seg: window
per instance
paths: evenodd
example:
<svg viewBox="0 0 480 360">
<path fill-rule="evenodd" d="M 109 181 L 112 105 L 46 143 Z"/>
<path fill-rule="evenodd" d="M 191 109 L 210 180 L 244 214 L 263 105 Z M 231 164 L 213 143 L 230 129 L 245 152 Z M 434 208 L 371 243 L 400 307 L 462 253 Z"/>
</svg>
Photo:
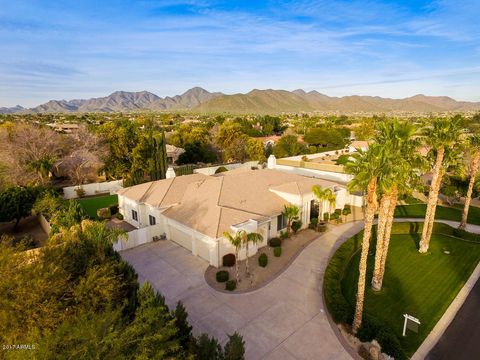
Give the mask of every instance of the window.
<svg viewBox="0 0 480 360">
<path fill-rule="evenodd" d="M 138 221 L 138 214 L 136 210 L 132 210 L 132 219 L 136 221 Z"/>
<path fill-rule="evenodd" d="M 154 216 L 150 215 L 149 216 L 149 224 L 151 225 L 155 225 L 156 223 L 156 218 Z"/>
<path fill-rule="evenodd" d="M 285 228 L 286 228 L 287 224 L 287 218 L 282 214 L 277 216 L 277 231 L 279 231 Z"/>
</svg>

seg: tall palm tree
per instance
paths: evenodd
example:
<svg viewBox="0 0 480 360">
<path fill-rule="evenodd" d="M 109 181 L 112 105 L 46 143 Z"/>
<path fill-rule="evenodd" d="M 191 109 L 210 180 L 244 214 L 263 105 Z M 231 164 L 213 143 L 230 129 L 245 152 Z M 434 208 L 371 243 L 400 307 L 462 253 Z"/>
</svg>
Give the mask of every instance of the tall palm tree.
<svg viewBox="0 0 480 360">
<path fill-rule="evenodd" d="M 476 177 L 479 169 L 480 159 L 480 134 L 475 134 L 468 139 L 469 150 L 470 154 L 469 175 L 469 183 L 462 215 L 462 219 L 458 229 L 465 229 L 467 223 L 469 208 L 471 201 L 474 186 Z"/>
<path fill-rule="evenodd" d="M 354 178 L 348 184 L 349 190 L 353 191 L 360 190 L 366 192 L 366 205 L 364 223 L 365 223 L 362 243 L 361 256 L 359 266 L 359 276 L 354 319 L 353 324 L 353 332 L 356 333 L 361 326 L 363 311 L 364 297 L 366 278 L 367 261 L 371 235 L 375 212 L 377 207 L 377 181 L 382 168 L 382 152 L 380 148 L 377 144 L 373 144 L 365 151 L 360 150 L 357 154 L 353 154 L 345 166 L 347 173 L 353 174 Z"/>
<path fill-rule="evenodd" d="M 239 231 L 232 236 L 229 232 L 224 232 L 223 235 L 225 238 L 229 240 L 229 241 L 235 249 L 235 260 L 236 276 L 236 280 L 238 284 L 240 282 L 239 271 L 239 256 L 238 256 L 240 249 L 242 245 L 242 235 L 243 237 L 242 231 Z"/>
<path fill-rule="evenodd" d="M 403 121 L 394 120 L 380 124 L 375 141 L 382 146 L 384 160 L 386 165 L 383 169 L 378 184 L 378 188 L 381 195 L 378 218 L 378 223 L 374 270 L 372 280 L 372 288 L 377 291 L 381 290 L 385 269 L 386 259 L 389 245 L 391 230 L 393 224 L 394 212 L 398 199 L 399 193 L 406 193 L 411 191 L 411 188 L 415 186 L 419 178 L 417 169 L 421 168 L 421 159 L 417 151 L 419 143 L 414 137 L 416 130 L 415 126 L 410 123 Z"/>
<path fill-rule="evenodd" d="M 298 220 L 299 218 L 299 214 L 300 210 L 295 204 L 284 205 L 284 210 L 282 213 L 287 219 L 287 233 L 289 237 L 290 235 L 292 222 Z"/>
<path fill-rule="evenodd" d="M 432 147 L 432 149 L 436 154 L 432 170 L 433 175 L 430 187 L 424 224 L 419 249 L 419 253 L 426 253 L 428 250 L 433 228 L 435 217 L 435 213 L 440 189 L 443 176 L 446 170 L 445 161 L 447 152 L 455 150 L 455 146 L 459 143 L 460 137 L 462 130 L 459 119 L 454 118 L 450 119 L 438 119 L 433 122 L 432 127 L 426 129 L 425 134 L 426 144 Z"/>
<path fill-rule="evenodd" d="M 246 269 L 247 277 L 251 276 L 250 275 L 249 264 L 249 258 L 248 254 L 249 250 L 249 245 L 250 241 L 253 245 L 255 245 L 263 241 L 263 237 L 261 234 L 253 232 L 251 233 L 247 233 L 243 230 L 241 235 L 242 239 L 242 243 L 245 245 L 246 249 Z"/>
</svg>

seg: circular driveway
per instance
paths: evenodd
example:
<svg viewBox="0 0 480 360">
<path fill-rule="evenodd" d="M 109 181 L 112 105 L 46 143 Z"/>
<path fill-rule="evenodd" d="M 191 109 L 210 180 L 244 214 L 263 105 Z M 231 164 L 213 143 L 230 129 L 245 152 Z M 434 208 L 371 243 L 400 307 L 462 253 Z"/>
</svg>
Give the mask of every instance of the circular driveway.
<svg viewBox="0 0 480 360">
<path fill-rule="evenodd" d="M 192 255 L 189 251 L 170 241 L 159 241 L 121 252 L 121 256 L 133 266 L 139 275 L 139 282 L 149 281 L 155 289 L 165 296 L 168 305 L 173 308 L 177 301 L 182 301 L 187 309 L 195 336 L 203 332 L 217 338 L 222 344 L 226 342 L 227 335 L 236 331 L 242 335 L 246 343 L 246 359 L 351 359 L 350 355 L 341 344 L 329 322 L 324 308 L 322 296 L 322 279 L 324 271 L 332 252 L 346 239 L 362 229 L 363 221 L 333 227 L 305 248 L 289 267 L 275 279 L 264 287 L 248 294 L 227 294 L 218 292 L 209 287 L 204 280 L 204 273 L 208 265 L 205 261 Z"/>
</svg>

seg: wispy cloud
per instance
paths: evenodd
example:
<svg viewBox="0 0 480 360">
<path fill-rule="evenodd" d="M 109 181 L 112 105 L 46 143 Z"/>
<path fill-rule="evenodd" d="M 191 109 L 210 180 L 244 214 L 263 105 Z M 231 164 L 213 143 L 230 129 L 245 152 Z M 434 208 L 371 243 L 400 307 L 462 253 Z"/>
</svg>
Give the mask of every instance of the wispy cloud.
<svg viewBox="0 0 480 360">
<path fill-rule="evenodd" d="M 115 90 L 149 90 L 162 95 L 172 95 L 195 85 L 228 92 L 247 91 L 253 88 L 286 88 L 313 87 L 330 90 L 339 94 L 348 94 L 359 89 L 375 94 L 397 96 L 418 92 L 441 91 L 464 99 L 475 98 L 470 87 L 454 87 L 458 83 L 465 83 L 462 75 L 480 80 L 479 72 L 448 74 L 455 69 L 473 69 L 480 61 L 480 35 L 476 17 L 480 10 L 477 0 L 466 0 L 459 3 L 452 0 L 434 1 L 398 2 L 374 0 L 360 1 L 293 0 L 254 2 L 231 0 L 101 1 L 41 2 L 34 1 L 8 2 L 0 10 L 0 52 L 8 55 L 0 63 L 0 106 L 11 105 L 13 101 L 33 105 L 55 96 L 63 98 L 92 96 Z"/>
</svg>

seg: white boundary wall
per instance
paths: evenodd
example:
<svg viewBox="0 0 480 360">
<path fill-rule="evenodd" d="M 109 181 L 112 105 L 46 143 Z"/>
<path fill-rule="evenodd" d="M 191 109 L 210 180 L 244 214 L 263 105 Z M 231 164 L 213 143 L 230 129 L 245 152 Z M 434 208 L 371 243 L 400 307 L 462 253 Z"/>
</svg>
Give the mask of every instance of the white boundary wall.
<svg viewBox="0 0 480 360">
<path fill-rule="evenodd" d="M 126 238 L 123 236 L 119 237 L 118 241 L 116 241 L 113 245 L 114 250 L 119 251 L 128 249 L 154 241 L 153 240 L 153 236 L 161 234 L 161 225 L 154 225 L 146 227 L 137 229 L 126 233 Z"/>
<path fill-rule="evenodd" d="M 69 199 L 78 198 L 77 194 L 75 190 L 81 187 L 85 190 L 85 195 L 88 196 L 105 194 L 109 194 L 111 195 L 115 194 L 117 190 L 123 188 L 123 180 L 115 180 L 115 181 L 96 183 L 85 184 L 80 186 L 75 186 L 67 187 L 63 188 L 64 196 L 65 199 Z"/>
</svg>

